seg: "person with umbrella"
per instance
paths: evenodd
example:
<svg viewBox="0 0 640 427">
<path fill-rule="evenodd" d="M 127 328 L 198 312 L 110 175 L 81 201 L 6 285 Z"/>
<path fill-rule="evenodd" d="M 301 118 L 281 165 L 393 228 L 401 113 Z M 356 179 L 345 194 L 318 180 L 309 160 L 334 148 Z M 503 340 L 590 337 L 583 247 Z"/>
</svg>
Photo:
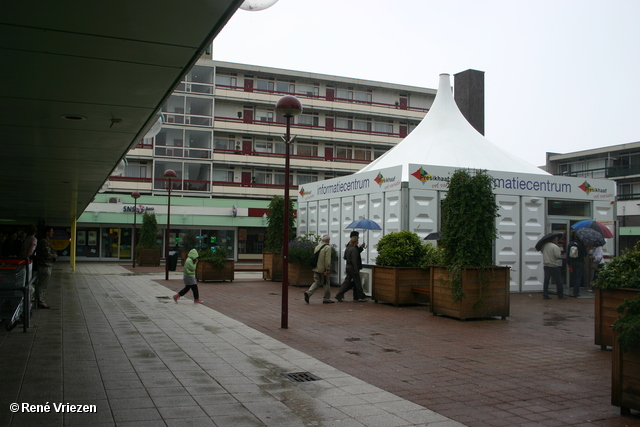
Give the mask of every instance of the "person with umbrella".
<svg viewBox="0 0 640 427">
<path fill-rule="evenodd" d="M 353 301 L 365 300 L 366 296 L 363 292 L 360 296 L 353 280 L 353 278 L 350 283 L 345 290 L 345 293 L 352 289 L 353 289 Z M 355 247 L 358 249 L 359 257 L 359 263 L 360 269 L 362 266 L 362 261 L 361 254 L 366 247 L 366 243 L 363 243 Z M 359 238 L 359 231 L 352 231 L 350 234 L 350 239 L 354 237 Z M 345 250 L 350 247 L 350 242 L 345 246 Z"/>
<path fill-rule="evenodd" d="M 571 283 L 573 288 L 573 297 L 579 297 L 580 293 L 580 288 L 582 281 L 585 263 L 585 258 L 588 254 L 588 250 L 583 241 L 575 237 L 569 244 L 567 250 L 568 255 L 567 259 L 570 270 Z"/>
<path fill-rule="evenodd" d="M 351 281 L 353 280 L 355 288 L 355 292 L 361 297 L 358 301 L 368 301 L 364 296 L 364 291 L 362 287 L 359 272 L 362 267 L 362 264 L 359 251 L 357 247 L 358 245 L 358 237 L 354 236 L 351 237 L 349 246 L 345 251 L 343 257 L 346 261 L 346 277 L 334 298 L 340 302 L 341 302 L 347 289 L 350 285 Z"/>
<path fill-rule="evenodd" d="M 537 243 L 543 242 L 542 245 L 536 244 L 536 249 L 541 250 L 543 257 L 544 278 L 543 285 L 543 299 L 550 299 L 549 292 L 549 282 L 552 277 L 556 285 L 558 298 L 559 299 L 563 299 L 563 285 L 561 275 L 561 270 L 558 264 L 558 261 L 561 257 L 561 253 L 560 248 L 556 245 L 562 233 L 556 232 L 547 235 Z"/>
</svg>

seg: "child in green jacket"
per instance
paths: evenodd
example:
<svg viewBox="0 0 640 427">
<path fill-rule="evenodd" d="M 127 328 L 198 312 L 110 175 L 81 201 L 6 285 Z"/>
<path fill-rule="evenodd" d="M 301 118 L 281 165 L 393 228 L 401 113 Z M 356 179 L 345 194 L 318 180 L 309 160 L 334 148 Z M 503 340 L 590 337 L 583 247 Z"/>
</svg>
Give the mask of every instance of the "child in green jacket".
<svg viewBox="0 0 640 427">
<path fill-rule="evenodd" d="M 199 299 L 199 293 L 195 273 L 199 255 L 196 249 L 192 249 L 189 253 L 183 269 L 183 279 L 185 287 L 178 293 L 173 296 L 174 301 L 177 303 L 179 298 L 185 295 L 190 290 L 192 290 L 194 298 L 194 303 L 203 303 L 203 301 Z"/>
</svg>

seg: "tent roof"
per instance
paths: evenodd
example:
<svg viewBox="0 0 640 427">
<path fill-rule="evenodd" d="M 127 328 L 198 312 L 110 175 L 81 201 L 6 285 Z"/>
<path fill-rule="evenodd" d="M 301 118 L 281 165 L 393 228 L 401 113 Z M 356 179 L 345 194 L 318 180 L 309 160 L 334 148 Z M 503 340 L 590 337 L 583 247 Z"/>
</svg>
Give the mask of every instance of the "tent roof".
<svg viewBox="0 0 640 427">
<path fill-rule="evenodd" d="M 365 167 L 360 172 L 376 170 L 401 165 L 403 166 L 403 181 L 408 181 L 408 163 L 437 166 L 443 166 L 523 173 L 549 175 L 547 172 L 499 148 L 484 137 L 468 122 L 457 107 L 451 90 L 449 74 L 441 74 L 437 94 L 432 107 L 419 125 L 401 142 L 382 156 Z"/>
</svg>

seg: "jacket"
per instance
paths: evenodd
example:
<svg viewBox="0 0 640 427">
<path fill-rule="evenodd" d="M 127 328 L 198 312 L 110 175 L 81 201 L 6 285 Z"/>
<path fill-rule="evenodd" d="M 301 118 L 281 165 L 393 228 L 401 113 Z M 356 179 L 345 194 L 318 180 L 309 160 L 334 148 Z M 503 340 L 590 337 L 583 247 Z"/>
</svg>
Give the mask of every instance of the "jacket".
<svg viewBox="0 0 640 427">
<path fill-rule="evenodd" d="M 37 243 L 35 262 L 38 265 L 52 267 L 53 261 L 56 257 L 50 246 L 49 239 L 45 237 L 38 240 Z"/>
<path fill-rule="evenodd" d="M 569 265 L 580 264 L 584 264 L 585 258 L 588 254 L 585 244 L 581 240 L 577 239 L 569 243 L 567 250 L 567 257 Z M 572 258 L 569 256 L 570 248 L 575 245 L 578 249 L 578 258 Z"/>
<path fill-rule="evenodd" d="M 561 253 L 560 249 L 554 242 L 549 242 L 544 245 L 542 250 L 543 260 L 543 265 L 546 267 L 559 267 L 557 260 L 561 258 Z"/>
<path fill-rule="evenodd" d="M 319 255 L 318 260 L 316 267 L 312 269 L 313 272 L 318 273 L 322 273 L 330 271 L 331 267 L 331 246 L 328 244 L 320 242 L 322 243 L 318 244 L 314 250 L 314 254 L 320 250 L 321 251 Z M 325 248 L 321 246 L 326 245 Z"/>
<path fill-rule="evenodd" d="M 195 276 L 196 269 L 196 265 L 194 261 L 199 257 L 198 251 L 195 249 L 191 249 L 188 255 L 183 268 L 183 275 L 186 277 L 191 277 Z"/>
<path fill-rule="evenodd" d="M 346 267 L 345 271 L 349 274 L 354 274 L 358 273 L 361 268 L 361 261 L 360 252 L 356 246 L 348 246 L 345 251 L 343 257 L 346 261 Z"/>
</svg>

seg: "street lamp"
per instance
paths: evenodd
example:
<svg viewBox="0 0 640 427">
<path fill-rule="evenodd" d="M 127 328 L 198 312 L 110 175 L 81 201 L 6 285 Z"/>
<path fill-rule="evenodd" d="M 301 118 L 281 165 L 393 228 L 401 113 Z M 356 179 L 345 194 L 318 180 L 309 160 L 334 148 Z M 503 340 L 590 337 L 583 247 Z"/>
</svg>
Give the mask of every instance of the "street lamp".
<svg viewBox="0 0 640 427">
<path fill-rule="evenodd" d="M 137 200 L 140 196 L 140 192 L 133 192 L 132 191 L 131 196 L 134 200 L 134 220 L 133 227 L 132 244 L 131 248 L 133 261 L 133 268 L 135 268 L 136 261 L 135 252 L 135 248 L 136 228 L 136 224 L 137 204 Z"/>
<path fill-rule="evenodd" d="M 285 153 L 285 182 L 284 205 L 284 224 L 283 247 L 283 269 L 282 292 L 281 328 L 288 329 L 288 264 L 289 242 L 289 190 L 290 168 L 290 133 L 291 119 L 302 112 L 302 104 L 296 97 L 289 95 L 285 95 L 278 100 L 275 107 L 276 113 L 286 118 Z"/>
<path fill-rule="evenodd" d="M 175 171 L 171 169 L 167 169 L 164 173 L 164 177 L 168 182 L 167 191 L 168 189 L 167 222 L 167 227 L 165 243 L 165 280 L 169 280 L 169 259 L 170 237 L 170 216 L 171 200 L 172 180 L 178 177 Z"/>
</svg>

